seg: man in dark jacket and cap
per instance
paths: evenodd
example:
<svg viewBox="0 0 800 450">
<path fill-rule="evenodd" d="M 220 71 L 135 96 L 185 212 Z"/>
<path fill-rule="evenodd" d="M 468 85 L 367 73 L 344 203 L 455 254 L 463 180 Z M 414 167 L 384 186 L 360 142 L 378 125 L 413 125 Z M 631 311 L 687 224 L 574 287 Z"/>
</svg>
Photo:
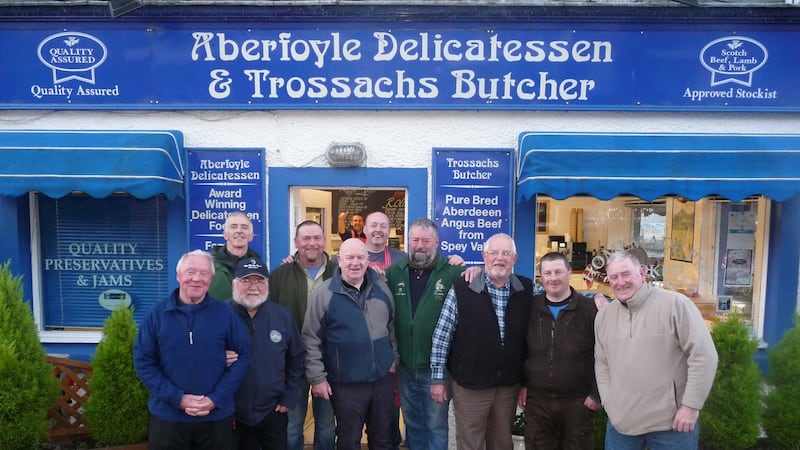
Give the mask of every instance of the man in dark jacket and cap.
<svg viewBox="0 0 800 450">
<path fill-rule="evenodd" d="M 237 265 L 234 271 L 232 307 L 250 335 L 250 364 L 246 375 L 235 395 L 235 437 L 237 444 L 232 448 L 243 450 L 259 449 L 287 450 L 288 411 L 296 407 L 299 387 L 304 380 L 304 366 L 305 350 L 293 317 L 287 309 L 277 303 L 267 301 L 269 289 L 268 272 L 261 258 L 244 258 Z"/>
</svg>

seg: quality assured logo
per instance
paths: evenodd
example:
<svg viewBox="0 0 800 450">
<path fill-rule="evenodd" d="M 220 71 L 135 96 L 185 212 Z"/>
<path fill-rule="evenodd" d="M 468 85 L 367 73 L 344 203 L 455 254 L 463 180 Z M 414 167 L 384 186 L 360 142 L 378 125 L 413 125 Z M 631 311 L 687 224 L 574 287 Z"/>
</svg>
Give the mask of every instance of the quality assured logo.
<svg viewBox="0 0 800 450">
<path fill-rule="evenodd" d="M 79 32 L 63 32 L 49 36 L 40 43 L 37 50 L 38 59 L 53 71 L 53 83 L 57 84 L 72 80 L 82 81 L 91 84 L 95 84 L 95 70 L 105 62 L 107 55 L 107 49 L 103 42 L 91 35 Z"/>
</svg>

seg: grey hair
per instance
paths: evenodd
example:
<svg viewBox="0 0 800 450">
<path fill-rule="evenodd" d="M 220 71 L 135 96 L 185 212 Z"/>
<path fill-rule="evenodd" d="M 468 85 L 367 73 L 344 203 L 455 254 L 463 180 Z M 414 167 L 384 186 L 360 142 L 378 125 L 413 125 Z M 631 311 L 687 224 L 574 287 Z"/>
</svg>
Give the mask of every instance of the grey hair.
<svg viewBox="0 0 800 450">
<path fill-rule="evenodd" d="M 201 256 L 207 258 L 211 267 L 211 272 L 212 278 L 215 273 L 215 269 L 212 255 L 205 251 L 198 249 L 183 254 L 176 265 L 176 273 L 180 273 L 183 267 L 186 258 L 192 256 Z"/>
</svg>

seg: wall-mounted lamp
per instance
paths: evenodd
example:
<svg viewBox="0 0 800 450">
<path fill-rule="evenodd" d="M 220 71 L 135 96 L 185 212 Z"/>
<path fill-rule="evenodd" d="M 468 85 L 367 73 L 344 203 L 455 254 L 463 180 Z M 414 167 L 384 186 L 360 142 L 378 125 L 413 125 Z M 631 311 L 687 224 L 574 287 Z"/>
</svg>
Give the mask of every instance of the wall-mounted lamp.
<svg viewBox="0 0 800 450">
<path fill-rule="evenodd" d="M 143 0 L 108 0 L 109 7 L 112 18 L 116 18 L 126 14 L 142 7 L 143 5 Z"/>
<path fill-rule="evenodd" d="M 353 167 L 362 166 L 366 160 L 366 151 L 362 143 L 333 143 L 326 149 L 326 157 L 329 164 L 333 167 Z"/>
</svg>

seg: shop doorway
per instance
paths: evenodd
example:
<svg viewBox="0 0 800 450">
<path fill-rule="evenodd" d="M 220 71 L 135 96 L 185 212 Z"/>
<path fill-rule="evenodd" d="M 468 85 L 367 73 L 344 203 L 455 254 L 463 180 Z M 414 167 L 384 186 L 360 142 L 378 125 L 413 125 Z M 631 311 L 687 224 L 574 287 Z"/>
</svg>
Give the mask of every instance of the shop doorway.
<svg viewBox="0 0 800 450">
<path fill-rule="evenodd" d="M 326 251 L 331 255 L 337 253 L 341 243 L 339 214 L 347 216 L 343 220 L 345 228 L 349 229 L 353 216 L 360 215 L 364 220 L 370 213 L 379 211 L 386 214 L 390 221 L 390 235 L 388 245 L 403 250 L 405 240 L 404 236 L 407 222 L 406 205 L 407 188 L 390 189 L 378 187 L 335 187 L 323 188 L 303 186 L 290 187 L 292 219 L 292 229 L 305 220 L 312 220 L 321 224 L 326 235 Z"/>
<path fill-rule="evenodd" d="M 273 267 L 294 250 L 293 243 L 295 226 L 307 218 L 320 217 L 329 239 L 329 251 L 336 253 L 340 240 L 333 227 L 340 209 L 346 208 L 356 211 L 360 204 L 341 204 L 356 198 L 365 205 L 358 210 L 365 213 L 374 210 L 384 210 L 393 222 L 396 236 L 401 240 L 398 244 L 402 247 L 406 224 L 419 217 L 429 217 L 428 172 L 426 168 L 297 168 L 271 167 L 269 171 L 268 192 L 268 264 Z M 373 197 L 374 192 L 383 197 L 381 202 Z"/>
</svg>

